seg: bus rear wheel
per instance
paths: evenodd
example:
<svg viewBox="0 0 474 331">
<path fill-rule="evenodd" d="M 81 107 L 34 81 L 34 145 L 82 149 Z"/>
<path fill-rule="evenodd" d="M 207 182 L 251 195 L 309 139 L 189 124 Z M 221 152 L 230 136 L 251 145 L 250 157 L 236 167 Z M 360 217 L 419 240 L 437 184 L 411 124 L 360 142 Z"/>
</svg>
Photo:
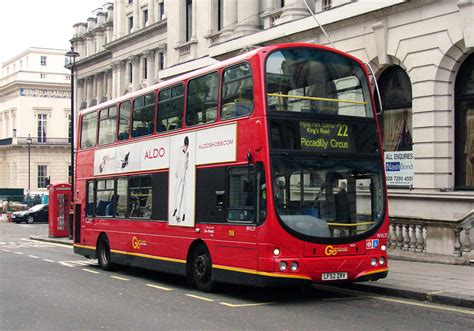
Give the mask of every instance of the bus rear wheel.
<svg viewBox="0 0 474 331">
<path fill-rule="evenodd" d="M 215 283 L 212 279 L 212 264 L 210 255 L 207 249 L 203 246 L 198 246 L 194 252 L 192 262 L 192 278 L 197 288 L 202 291 L 208 292 L 212 292 L 215 288 Z"/>
<path fill-rule="evenodd" d="M 102 236 L 99 242 L 97 250 L 97 256 L 99 265 L 102 270 L 109 271 L 113 269 L 113 264 L 111 260 L 110 247 L 109 241 L 108 240 L 106 236 Z"/>
</svg>

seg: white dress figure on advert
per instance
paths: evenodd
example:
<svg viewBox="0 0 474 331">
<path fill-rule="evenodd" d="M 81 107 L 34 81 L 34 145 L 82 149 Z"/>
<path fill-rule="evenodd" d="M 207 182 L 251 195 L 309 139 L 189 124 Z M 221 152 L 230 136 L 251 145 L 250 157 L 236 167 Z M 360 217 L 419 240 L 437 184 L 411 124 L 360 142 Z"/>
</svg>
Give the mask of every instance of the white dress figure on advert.
<svg viewBox="0 0 474 331">
<path fill-rule="evenodd" d="M 189 163 L 189 154 L 188 150 L 189 144 L 189 138 L 186 136 L 184 139 L 184 144 L 181 148 L 177 160 L 177 165 L 175 175 L 176 178 L 174 192 L 175 196 L 174 203 L 174 210 L 173 215 L 178 223 L 185 221 L 186 205 L 186 175 Z"/>
</svg>

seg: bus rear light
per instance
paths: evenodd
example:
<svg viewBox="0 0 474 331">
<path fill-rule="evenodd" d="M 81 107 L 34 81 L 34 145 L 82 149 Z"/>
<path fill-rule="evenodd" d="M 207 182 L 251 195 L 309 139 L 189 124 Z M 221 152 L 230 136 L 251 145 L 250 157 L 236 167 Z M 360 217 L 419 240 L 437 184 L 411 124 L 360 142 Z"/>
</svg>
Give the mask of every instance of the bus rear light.
<svg viewBox="0 0 474 331">
<path fill-rule="evenodd" d="M 386 251 L 386 246 L 384 245 L 382 245 L 381 248 L 382 251 Z"/>
<path fill-rule="evenodd" d="M 370 265 L 373 267 L 377 265 L 377 260 L 375 257 L 371 259 Z"/>
<path fill-rule="evenodd" d="M 275 248 L 273 251 L 274 256 L 279 256 L 280 254 L 280 249 L 279 248 Z"/>
<path fill-rule="evenodd" d="M 279 263 L 279 267 L 280 271 L 286 271 L 288 266 L 286 262 L 282 261 L 280 262 Z"/>
<path fill-rule="evenodd" d="M 385 263 L 385 258 L 384 257 L 380 257 L 379 262 L 380 265 L 384 265 Z"/>
<path fill-rule="evenodd" d="M 290 267 L 291 271 L 295 272 L 298 270 L 298 266 L 299 267 L 297 262 L 295 261 L 293 261 L 290 265 Z"/>
</svg>

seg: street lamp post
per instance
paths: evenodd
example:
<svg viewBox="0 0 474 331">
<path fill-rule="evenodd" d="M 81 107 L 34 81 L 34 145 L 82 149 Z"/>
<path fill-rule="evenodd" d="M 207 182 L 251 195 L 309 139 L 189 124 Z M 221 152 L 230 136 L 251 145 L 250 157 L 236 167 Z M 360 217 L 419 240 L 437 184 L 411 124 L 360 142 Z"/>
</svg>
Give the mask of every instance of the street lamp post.
<svg viewBox="0 0 474 331">
<path fill-rule="evenodd" d="M 30 150 L 32 142 L 32 139 L 29 133 L 28 136 L 26 140 L 27 141 L 28 151 L 28 190 L 27 195 L 29 196 L 31 191 L 31 187 L 30 184 L 31 184 L 30 180 L 30 176 L 31 172 L 30 169 L 31 161 L 31 157 Z"/>
<path fill-rule="evenodd" d="M 64 55 L 69 58 L 69 66 L 65 66 L 71 70 L 71 143 L 70 147 L 71 165 L 71 190 L 72 206 L 74 206 L 74 196 L 75 198 L 74 189 L 74 125 L 75 121 L 74 108 L 74 73 L 76 61 L 76 57 L 78 57 L 79 53 L 74 51 L 74 47 L 72 45 L 71 49 Z M 69 223 L 69 238 L 72 239 L 73 224 L 73 220 L 74 219 L 70 218 Z"/>
</svg>

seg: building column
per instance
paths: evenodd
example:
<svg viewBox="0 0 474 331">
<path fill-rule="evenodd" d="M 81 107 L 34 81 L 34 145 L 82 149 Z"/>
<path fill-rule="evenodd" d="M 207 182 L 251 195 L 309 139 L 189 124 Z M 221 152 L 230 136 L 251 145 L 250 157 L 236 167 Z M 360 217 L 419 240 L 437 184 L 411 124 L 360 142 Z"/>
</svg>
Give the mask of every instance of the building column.
<svg viewBox="0 0 474 331">
<path fill-rule="evenodd" d="M 97 89 L 97 93 L 96 97 L 97 103 L 100 103 L 102 99 L 104 93 L 103 74 L 104 73 L 99 73 L 95 75 L 95 79 L 94 80 L 96 83 Z"/>
<path fill-rule="evenodd" d="M 119 61 L 116 61 L 112 62 L 112 91 L 111 98 L 115 98 L 119 96 L 120 95 L 118 91 L 119 91 L 120 85 L 120 63 Z"/>
<path fill-rule="evenodd" d="M 304 2 L 304 0 L 286 0 L 282 15 L 280 19 L 276 23 L 280 24 L 283 23 L 300 19 L 306 17 L 310 15 Z"/>
<path fill-rule="evenodd" d="M 93 76 L 89 76 L 87 77 L 86 78 L 86 98 L 87 106 L 89 107 L 93 99 Z"/>
<path fill-rule="evenodd" d="M 223 27 L 221 36 L 225 38 L 226 37 L 231 36 L 235 28 L 237 21 L 237 0 L 226 0 L 228 1 L 223 1 Z"/>
<path fill-rule="evenodd" d="M 133 32 L 134 32 L 141 28 L 141 27 L 140 20 L 141 22 L 140 15 L 140 9 L 139 2 L 140 1 L 137 0 L 133 1 Z"/>
<path fill-rule="evenodd" d="M 155 77 L 155 51 L 153 50 L 146 50 L 143 54 L 147 61 L 147 86 L 149 86 L 153 85 L 156 80 Z"/>
<path fill-rule="evenodd" d="M 129 58 L 132 64 L 132 91 L 137 91 L 140 87 L 140 57 L 138 56 L 132 56 Z"/>
<path fill-rule="evenodd" d="M 114 40 L 118 39 L 124 35 L 124 20 L 125 16 L 124 9 L 124 4 L 122 0 L 117 0 L 119 1 L 114 1 L 115 9 L 114 7 L 113 14 L 113 26 Z"/>
<path fill-rule="evenodd" d="M 107 99 L 110 100 L 114 97 L 113 94 L 113 88 L 112 84 L 113 80 L 113 71 L 112 67 L 109 67 L 106 72 L 107 73 L 106 77 L 107 83 Z"/>
<path fill-rule="evenodd" d="M 148 25 L 149 25 L 153 24 L 156 20 L 155 15 L 155 0 L 148 0 Z"/>
<path fill-rule="evenodd" d="M 235 33 L 238 36 L 242 36 L 251 34 L 259 31 L 259 1 L 244 1 L 240 0 L 237 4 L 237 18 L 238 22 L 236 26 Z"/>
<path fill-rule="evenodd" d="M 75 110 L 79 110 L 81 107 L 84 100 L 84 79 L 77 79 L 76 81 L 76 85 L 75 106 Z"/>
</svg>

